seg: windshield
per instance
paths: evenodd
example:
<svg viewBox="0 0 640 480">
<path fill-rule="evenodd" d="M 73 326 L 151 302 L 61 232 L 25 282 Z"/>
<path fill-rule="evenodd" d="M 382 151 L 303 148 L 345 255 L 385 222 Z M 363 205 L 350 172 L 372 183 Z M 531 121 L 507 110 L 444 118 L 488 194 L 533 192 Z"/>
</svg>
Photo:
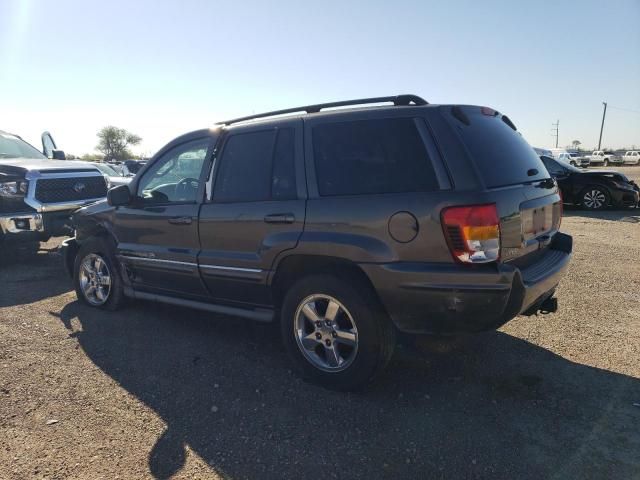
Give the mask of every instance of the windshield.
<svg viewBox="0 0 640 480">
<path fill-rule="evenodd" d="M 47 159 L 44 155 L 33 147 L 19 138 L 8 134 L 0 133 L 0 159 L 10 158 L 15 159 L 15 158 L 38 159 Z"/>
<path fill-rule="evenodd" d="M 121 174 L 112 167 L 108 165 L 104 164 L 96 164 L 95 166 L 104 174 L 108 175 L 109 176 L 121 176 Z"/>
</svg>

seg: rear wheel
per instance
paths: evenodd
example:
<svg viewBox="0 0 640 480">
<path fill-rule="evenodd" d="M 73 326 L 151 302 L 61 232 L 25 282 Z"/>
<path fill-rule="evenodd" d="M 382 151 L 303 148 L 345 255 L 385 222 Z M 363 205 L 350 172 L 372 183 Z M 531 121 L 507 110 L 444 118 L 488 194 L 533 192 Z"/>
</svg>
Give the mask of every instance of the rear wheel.
<svg viewBox="0 0 640 480">
<path fill-rule="evenodd" d="M 282 306 L 281 331 L 284 342 L 296 368 L 303 377 L 328 388 L 345 391 L 362 389 L 381 373 L 391 357 L 395 344 L 395 331 L 374 294 L 366 287 L 356 282 L 349 282 L 331 275 L 314 275 L 301 279 L 289 289 Z"/>
<path fill-rule="evenodd" d="M 601 210 L 607 207 L 609 203 L 609 197 L 608 192 L 602 188 L 595 186 L 586 188 L 581 195 L 581 204 L 585 209 L 592 210 Z"/>
<path fill-rule="evenodd" d="M 106 239 L 99 237 L 89 240 L 82 244 L 76 256 L 74 264 L 74 285 L 78 299 L 84 303 L 93 307 L 110 310 L 115 310 L 121 307 L 125 300 L 122 281 L 116 268 L 116 263 L 111 246 Z"/>
<path fill-rule="evenodd" d="M 603 164 L 606 168 L 609 164 L 609 163 L 608 159 L 605 159 L 603 163 Z"/>
</svg>

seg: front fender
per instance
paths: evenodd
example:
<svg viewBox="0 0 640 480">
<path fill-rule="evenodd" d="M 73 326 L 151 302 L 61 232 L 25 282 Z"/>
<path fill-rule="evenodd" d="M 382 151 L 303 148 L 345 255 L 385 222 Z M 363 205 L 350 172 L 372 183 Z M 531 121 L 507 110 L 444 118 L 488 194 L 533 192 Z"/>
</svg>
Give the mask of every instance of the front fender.
<svg viewBox="0 0 640 480">
<path fill-rule="evenodd" d="M 100 235 L 106 234 L 113 236 L 113 215 L 116 207 L 109 206 L 106 201 L 102 201 L 82 208 L 78 210 L 73 214 L 72 221 L 75 231 L 75 235 L 77 243 L 81 243 L 89 238 Z"/>
<path fill-rule="evenodd" d="M 71 237 L 63 241 L 60 247 L 65 269 L 69 276 L 73 278 L 74 273 L 74 269 L 75 259 L 80 246 L 75 237 Z"/>
</svg>

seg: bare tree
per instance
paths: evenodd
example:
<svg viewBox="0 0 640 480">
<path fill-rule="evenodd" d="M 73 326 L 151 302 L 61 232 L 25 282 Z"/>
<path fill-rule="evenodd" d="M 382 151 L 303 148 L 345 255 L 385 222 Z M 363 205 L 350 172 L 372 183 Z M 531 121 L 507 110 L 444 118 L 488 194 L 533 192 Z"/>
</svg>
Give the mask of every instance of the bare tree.
<svg viewBox="0 0 640 480">
<path fill-rule="evenodd" d="M 132 155 L 128 148 L 130 146 L 136 145 L 140 143 L 142 138 L 126 130 L 112 126 L 106 126 L 99 131 L 97 135 L 100 140 L 96 148 L 104 154 L 105 161 L 118 160 L 123 160 L 131 157 Z"/>
</svg>

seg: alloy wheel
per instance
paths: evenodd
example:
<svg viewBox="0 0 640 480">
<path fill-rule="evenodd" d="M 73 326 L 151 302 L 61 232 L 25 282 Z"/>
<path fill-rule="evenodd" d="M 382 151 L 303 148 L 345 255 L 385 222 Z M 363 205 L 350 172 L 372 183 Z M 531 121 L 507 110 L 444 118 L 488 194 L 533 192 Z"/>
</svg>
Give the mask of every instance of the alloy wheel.
<svg viewBox="0 0 640 480">
<path fill-rule="evenodd" d="M 349 311 L 336 299 L 328 295 L 320 294 L 315 294 L 307 297 L 301 301 L 295 313 L 294 332 L 297 344 L 302 354 L 312 365 L 321 370 L 331 372 L 337 372 L 346 369 L 355 359 L 358 349 L 358 332 L 353 318 Z"/>
<path fill-rule="evenodd" d="M 601 190 L 593 189 L 586 192 L 583 197 L 583 203 L 586 208 L 591 209 L 599 209 L 605 207 L 606 198 L 605 194 Z"/>
<path fill-rule="evenodd" d="M 87 255 L 82 261 L 79 272 L 79 279 L 80 287 L 84 297 L 91 305 L 98 306 L 103 305 L 108 299 L 111 292 L 111 276 L 109 268 L 106 262 L 100 255 L 92 253 Z"/>
</svg>

